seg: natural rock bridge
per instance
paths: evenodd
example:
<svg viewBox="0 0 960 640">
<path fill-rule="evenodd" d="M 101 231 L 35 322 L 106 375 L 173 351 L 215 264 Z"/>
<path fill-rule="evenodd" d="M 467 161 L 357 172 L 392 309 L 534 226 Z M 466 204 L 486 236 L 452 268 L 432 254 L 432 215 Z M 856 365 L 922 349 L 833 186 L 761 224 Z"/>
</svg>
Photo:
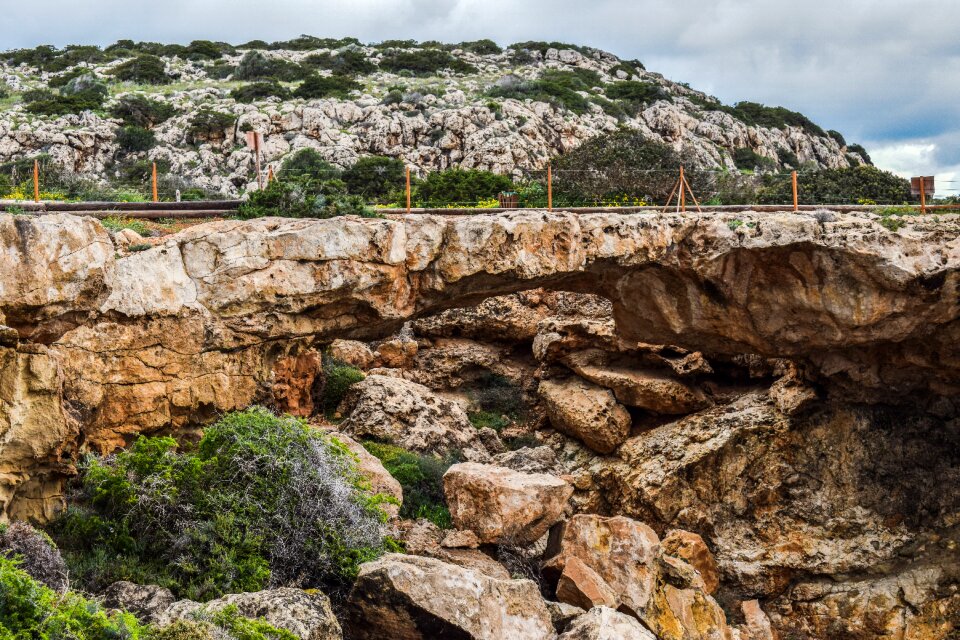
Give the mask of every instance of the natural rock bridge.
<svg viewBox="0 0 960 640">
<path fill-rule="evenodd" d="M 850 400 L 873 402 L 948 395 L 960 392 L 960 302 L 957 295 L 960 224 L 928 219 L 892 234 L 868 214 L 745 213 L 733 215 L 586 214 L 527 211 L 515 214 L 460 217 L 418 216 L 372 219 L 226 221 L 195 226 L 146 251 L 120 257 L 108 232 L 93 219 L 64 215 L 0 217 L 0 322 L 16 330 L 0 332 L 0 506 L 17 515 L 44 515 L 80 447 L 110 450 L 136 433 L 187 427 L 256 401 L 278 361 L 334 338 L 386 336 L 410 319 L 496 295 L 539 287 L 596 293 L 611 299 L 622 340 L 675 345 L 723 357 L 749 354 L 794 359 L 810 379 Z"/>
</svg>

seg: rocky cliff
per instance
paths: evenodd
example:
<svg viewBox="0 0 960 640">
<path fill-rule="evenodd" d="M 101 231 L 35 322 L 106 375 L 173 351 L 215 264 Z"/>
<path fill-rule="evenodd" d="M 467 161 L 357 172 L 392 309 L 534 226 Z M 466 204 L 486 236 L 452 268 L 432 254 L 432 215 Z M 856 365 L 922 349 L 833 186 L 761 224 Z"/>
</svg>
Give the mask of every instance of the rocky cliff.
<svg viewBox="0 0 960 640">
<path fill-rule="evenodd" d="M 521 607 L 527 618 L 500 617 L 498 610 L 531 597 L 475 546 L 530 544 L 555 523 L 542 570 L 559 600 L 592 610 L 574 626 L 644 624 L 629 637 L 688 638 L 735 637 L 738 629 L 778 629 L 789 638 L 947 638 L 959 621 L 957 413 L 960 225 L 949 219 L 922 217 L 892 233 L 871 214 L 620 215 L 530 211 L 510 215 L 228 221 L 196 225 L 143 252 L 128 252 L 96 220 L 67 216 L 0 216 L 0 306 L 6 327 L 0 333 L 0 497 L 6 517 L 46 519 L 54 513 L 81 451 L 112 452 L 140 433 L 188 434 L 224 412 L 258 402 L 306 416 L 316 413 L 312 390 L 323 383 L 317 352 L 326 349 L 370 374 L 344 400 L 339 428 L 349 436 L 391 441 L 418 452 L 460 450 L 470 462 L 450 469 L 444 486 L 457 529 L 474 537 L 447 541 L 421 529 L 407 537 L 407 548 L 433 559 L 385 558 L 364 568 L 355 588 L 361 619 L 380 621 L 365 633 L 392 633 L 454 614 L 426 592 L 443 589 L 444 561 L 490 574 L 455 578 L 482 585 L 483 598 L 477 620 L 446 622 L 481 638 L 486 619 L 542 637 L 549 614 L 540 604 Z M 497 431 L 472 427 L 463 408 L 489 374 L 522 388 L 530 418 Z M 586 540 L 621 539 L 622 562 L 608 559 Z"/>
<path fill-rule="evenodd" d="M 604 51 L 564 45 L 527 49 L 520 45 L 501 51 L 480 53 L 454 46 L 434 50 L 430 44 L 395 43 L 391 46 L 346 45 L 339 48 L 261 50 L 260 54 L 278 70 L 299 66 L 309 73 L 314 60 L 347 55 L 364 62 L 356 76 L 357 88 L 338 98 L 263 97 L 250 104 L 236 102 L 230 92 L 239 86 L 237 69 L 256 46 L 233 48 L 215 61 L 202 56 L 161 55 L 168 84 L 140 85 L 117 81 L 112 73 L 135 57 L 135 51 L 80 60 L 66 49 L 62 64 L 20 63 L 9 52 L 0 66 L 0 84 L 19 95 L 87 73 L 109 85 L 110 97 L 100 111 L 58 117 L 34 115 L 14 98 L 0 114 L 0 162 L 46 153 L 60 166 L 79 173 L 101 178 L 118 170 L 117 164 L 145 158 L 170 164 L 168 174 L 206 189 L 236 196 L 254 179 L 251 155 L 243 146 L 244 131 L 258 131 L 265 135 L 264 156 L 266 163 L 278 163 L 295 150 L 312 147 L 337 166 L 348 167 L 359 157 L 373 154 L 400 158 L 420 173 L 455 166 L 486 169 L 522 177 L 526 172 L 543 169 L 549 160 L 602 133 L 626 126 L 681 151 L 697 166 L 736 169 L 734 155 L 747 150 L 779 167 L 806 164 L 830 168 L 854 166 L 868 160 L 861 147 L 847 147 L 841 135 L 826 133 L 798 114 L 799 120 L 772 122 L 724 106 L 711 97 Z M 148 151 L 122 150 L 117 137 L 123 123 L 104 114 L 119 98 L 140 93 L 173 107 L 173 117 L 155 127 L 157 145 Z M 406 56 L 440 54 L 449 56 L 448 67 L 425 72 L 388 63 L 399 52 Z M 200 139 L 189 132 L 193 116 L 202 108 L 236 117 Z M 540 84 L 546 78 L 550 85 L 544 93 Z"/>
</svg>

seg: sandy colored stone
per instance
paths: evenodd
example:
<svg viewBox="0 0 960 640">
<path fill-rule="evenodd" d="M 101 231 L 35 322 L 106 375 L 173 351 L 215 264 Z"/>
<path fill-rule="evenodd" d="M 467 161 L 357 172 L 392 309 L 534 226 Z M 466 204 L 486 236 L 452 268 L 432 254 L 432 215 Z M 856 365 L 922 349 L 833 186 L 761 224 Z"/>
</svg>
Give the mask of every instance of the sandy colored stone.
<svg viewBox="0 0 960 640">
<path fill-rule="evenodd" d="M 741 611 L 745 621 L 742 630 L 744 636 L 744 640 L 779 640 L 779 636 L 773 628 L 770 619 L 762 609 L 757 600 L 749 600 L 741 603 Z"/>
<path fill-rule="evenodd" d="M 273 405 L 280 412 L 300 417 L 308 417 L 314 413 L 314 397 L 316 393 L 315 384 L 321 375 L 321 355 L 312 349 L 307 351 L 279 359 L 273 368 L 273 382 L 272 387 Z"/>
<path fill-rule="evenodd" d="M 362 566 L 347 603 L 350 635 L 358 640 L 392 638 L 407 640 L 458 637 L 485 640 L 547 640 L 554 637 L 550 614 L 534 583 L 526 580 L 497 580 L 473 570 L 460 567 L 431 558 L 394 554 L 390 554 Z"/>
<path fill-rule="evenodd" d="M 664 554 L 677 557 L 685 561 L 698 571 L 704 583 L 706 592 L 711 595 L 715 592 L 719 585 L 719 575 L 716 562 L 711 552 L 701 537 L 694 533 L 681 530 L 670 530 L 660 543 Z"/>
<path fill-rule="evenodd" d="M 479 547 L 480 542 L 477 536 L 473 531 L 465 530 L 455 530 L 447 531 L 440 545 L 446 548 L 464 548 L 475 549 Z"/>
<path fill-rule="evenodd" d="M 632 420 L 628 411 L 616 401 L 612 391 L 578 378 L 556 380 L 542 380 L 538 388 L 538 394 L 543 403 L 551 424 L 560 431 L 581 441 L 596 452 L 605 454 L 613 451 L 629 437 Z"/>
<path fill-rule="evenodd" d="M 561 519 L 567 502 L 573 491 L 572 486 L 557 477 L 544 474 L 529 474 L 517 472 L 506 468 L 474 463 L 460 463 L 452 466 L 443 476 L 444 491 L 454 524 L 458 529 L 472 530 L 483 544 L 502 542 L 524 544 L 535 542 L 547 532 L 551 526 Z"/>
<path fill-rule="evenodd" d="M 650 631 L 646 629 L 634 618 L 608 607 L 600 606 L 593 609 L 573 620 L 566 631 L 560 636 L 560 640 L 658 640 Z"/>
<path fill-rule="evenodd" d="M 373 351 L 364 343 L 359 341 L 338 339 L 333 341 L 328 348 L 328 352 L 331 357 L 341 362 L 345 363 L 363 370 L 369 369 L 373 364 L 375 357 Z"/>
<path fill-rule="evenodd" d="M 575 556 L 568 559 L 565 563 L 556 588 L 556 596 L 559 601 L 587 610 L 597 606 L 604 606 L 616 609 L 619 604 L 619 598 L 610 586 L 592 569 Z"/>
</svg>

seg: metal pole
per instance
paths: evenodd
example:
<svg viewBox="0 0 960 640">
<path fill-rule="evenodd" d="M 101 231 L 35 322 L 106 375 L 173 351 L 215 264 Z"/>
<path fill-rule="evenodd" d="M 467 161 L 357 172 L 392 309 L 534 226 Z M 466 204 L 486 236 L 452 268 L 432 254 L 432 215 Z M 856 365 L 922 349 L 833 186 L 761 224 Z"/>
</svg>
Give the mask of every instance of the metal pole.
<svg viewBox="0 0 960 640">
<path fill-rule="evenodd" d="M 411 211 L 411 173 L 410 168 L 408 165 L 406 168 L 406 206 L 408 215 Z"/>
<path fill-rule="evenodd" d="M 153 202 L 159 202 L 158 191 L 157 168 L 155 161 L 152 165 L 152 196 Z"/>
<path fill-rule="evenodd" d="M 39 190 L 39 162 L 35 158 L 33 175 L 34 197 L 34 201 L 39 203 L 40 199 Z"/>
<path fill-rule="evenodd" d="M 794 212 L 799 211 L 798 204 L 798 176 L 797 171 L 792 171 L 792 194 L 793 198 Z"/>
<path fill-rule="evenodd" d="M 548 207 L 548 211 L 552 211 L 552 165 L 548 163 L 547 176 L 547 191 Z"/>
</svg>

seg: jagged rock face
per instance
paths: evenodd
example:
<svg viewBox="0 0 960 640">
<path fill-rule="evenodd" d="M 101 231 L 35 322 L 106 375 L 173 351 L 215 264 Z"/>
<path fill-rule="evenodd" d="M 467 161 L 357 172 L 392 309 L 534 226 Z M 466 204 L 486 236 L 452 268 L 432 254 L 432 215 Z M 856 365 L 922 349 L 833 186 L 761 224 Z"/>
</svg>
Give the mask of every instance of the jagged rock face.
<svg viewBox="0 0 960 640">
<path fill-rule="evenodd" d="M 795 359 L 809 379 L 846 400 L 894 401 L 921 393 L 939 396 L 935 409 L 947 417 L 955 411 L 950 396 L 958 391 L 957 224 L 923 219 L 893 235 L 867 215 L 849 215 L 831 223 L 796 214 L 741 214 L 746 223 L 732 232 L 724 216 L 630 215 L 523 212 L 511 215 L 459 217 L 412 216 L 383 219 L 225 221 L 191 227 L 150 250 L 118 258 L 107 233 L 96 221 L 64 215 L 39 217 L 1 216 L 0 310 L 23 341 L 2 373 L 17 379 L 3 390 L 21 389 L 10 406 L 37 406 L 10 419 L 2 457 L 6 506 L 25 516 L 46 516 L 79 445 L 109 452 L 139 433 L 188 428 L 271 396 L 279 364 L 333 338 L 384 336 L 407 320 L 510 291 L 546 286 L 602 294 L 611 300 L 619 342 L 672 344 L 724 358 L 749 353 Z M 700 355 L 661 352 L 644 356 L 682 376 L 705 369 Z M 35 382 L 37 367 L 51 372 L 44 383 Z"/>
<path fill-rule="evenodd" d="M 172 92 L 152 92 L 151 97 L 173 105 L 177 115 L 155 128 L 158 146 L 142 156 L 171 163 L 171 173 L 206 188 L 236 195 L 254 179 L 251 153 L 236 149 L 247 129 L 264 134 L 263 152 L 266 163 L 279 162 L 297 149 L 314 148 L 336 165 L 349 166 L 360 156 L 374 154 L 398 157 L 423 172 L 457 166 L 517 174 L 543 168 L 550 158 L 576 147 L 591 138 L 624 125 L 686 153 L 694 163 L 706 167 L 736 169 L 732 159 L 735 149 L 748 148 L 771 160 L 783 162 L 793 153 L 799 162 L 834 168 L 858 164 L 863 160 L 833 138 L 794 127 L 775 129 L 748 125 L 729 114 L 700 106 L 707 96 L 635 66 L 629 72 L 615 55 L 599 51 L 587 56 L 571 49 L 550 49 L 544 57 L 535 51 L 525 63 L 514 58 L 511 51 L 484 56 L 456 50 L 453 55 L 479 68 L 476 73 L 461 76 L 443 70 L 431 80 L 422 80 L 396 104 L 383 104 L 392 86 L 410 84 L 410 79 L 379 70 L 361 80 L 365 93 L 355 92 L 351 99 L 293 100 L 266 99 L 253 104 L 239 104 L 229 97 L 229 83 L 209 77 L 204 65 L 176 57 L 166 59 L 169 72 L 178 75 L 183 86 Z M 102 178 L 117 155 L 119 121 L 87 113 L 56 118 L 26 117 L 20 105 L 0 113 L 0 163 L 45 151 L 58 165 L 83 174 Z M 487 88 L 503 77 L 532 80 L 549 71 L 587 70 L 599 74 L 601 85 L 629 78 L 658 85 L 669 97 L 622 116 L 608 114 L 591 101 L 585 113 L 574 113 L 554 104 L 497 98 L 498 109 L 491 109 Z M 201 105 L 235 115 L 237 122 L 210 140 L 194 146 L 186 133 L 191 116 Z M 24 66 L 14 69 L 0 62 L 0 81 L 20 91 L 45 87 L 53 75 Z M 269 57 L 298 62 L 318 51 L 277 51 L 266 52 Z M 84 71 L 108 82 L 113 64 L 85 65 Z M 356 49 L 374 63 L 378 62 L 384 52 L 369 46 Z M 243 53 L 225 59 L 235 65 Z"/>
</svg>

